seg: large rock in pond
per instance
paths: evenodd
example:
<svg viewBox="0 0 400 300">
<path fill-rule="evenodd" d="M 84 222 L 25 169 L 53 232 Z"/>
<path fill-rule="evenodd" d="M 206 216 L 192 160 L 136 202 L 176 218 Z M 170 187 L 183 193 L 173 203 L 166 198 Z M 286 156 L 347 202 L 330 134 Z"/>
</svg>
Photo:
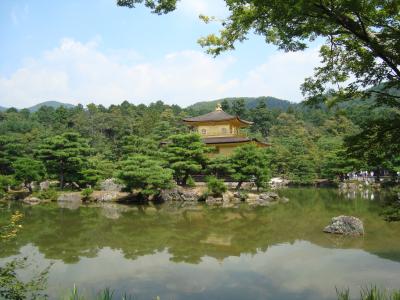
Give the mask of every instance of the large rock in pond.
<svg viewBox="0 0 400 300">
<path fill-rule="evenodd" d="M 355 236 L 364 234 L 364 229 L 363 224 L 361 220 L 355 217 L 351 216 L 346 216 L 342 215 L 337 217 L 333 217 L 331 221 L 331 224 L 327 226 L 323 229 L 324 232 L 329 233 L 347 235 L 353 235 Z"/>
<path fill-rule="evenodd" d="M 110 178 L 105 180 L 104 180 L 100 183 L 100 187 L 102 191 L 119 192 L 124 188 L 124 185 L 117 183 L 115 179 L 114 178 Z"/>
</svg>

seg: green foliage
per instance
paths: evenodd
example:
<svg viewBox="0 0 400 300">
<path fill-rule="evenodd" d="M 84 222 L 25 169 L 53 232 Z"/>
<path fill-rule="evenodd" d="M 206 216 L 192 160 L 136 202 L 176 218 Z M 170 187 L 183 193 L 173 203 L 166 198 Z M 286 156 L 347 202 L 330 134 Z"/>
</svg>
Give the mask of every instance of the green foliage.
<svg viewBox="0 0 400 300">
<path fill-rule="evenodd" d="M 266 103 L 262 101 L 260 101 L 257 106 L 256 108 L 252 109 L 251 114 L 254 125 L 251 128 L 252 132 L 260 132 L 263 137 L 266 138 L 269 134 L 271 128 L 274 122 L 274 116 L 271 110 L 268 109 Z"/>
<path fill-rule="evenodd" d="M 35 192 L 33 195 L 38 198 L 44 200 L 57 201 L 58 196 L 58 192 L 56 190 L 52 189 L 48 189 L 43 191 Z"/>
<path fill-rule="evenodd" d="M 127 189 L 131 191 L 134 189 L 139 191 L 143 196 L 158 195 L 162 189 L 166 189 L 172 187 L 172 177 L 173 173 L 171 169 L 163 168 L 161 162 L 147 156 L 136 154 L 138 155 L 133 155 L 121 162 L 121 169 L 118 173 L 117 177 L 126 185 Z"/>
<path fill-rule="evenodd" d="M 231 109 L 234 115 L 239 117 L 244 118 L 246 113 L 246 109 L 244 99 L 238 99 L 238 100 L 232 103 L 232 105 Z"/>
<path fill-rule="evenodd" d="M 360 295 L 360 300 L 400 300 L 400 290 L 395 290 L 389 291 L 385 289 L 379 288 L 376 286 L 372 286 L 368 287 L 365 287 L 361 288 Z M 349 289 L 343 290 L 338 290 L 336 287 L 336 291 L 338 299 L 339 300 L 350 300 L 350 293 Z"/>
<path fill-rule="evenodd" d="M 103 180 L 112 177 L 113 173 L 115 172 L 116 168 L 115 164 L 111 161 L 101 156 L 100 154 L 96 156 L 92 156 L 88 158 L 81 172 L 82 178 L 80 182 L 83 185 L 87 184 L 93 187 L 101 180 Z"/>
<path fill-rule="evenodd" d="M 13 185 L 15 182 L 14 178 L 11 176 L 0 175 L 0 198 L 4 196 L 8 190 L 8 187 Z"/>
<path fill-rule="evenodd" d="M 394 172 L 400 171 L 400 118 L 400 113 L 393 111 L 393 113 L 384 115 L 376 119 L 367 120 L 366 124 L 359 133 L 350 136 L 345 139 L 345 143 L 348 149 L 348 155 L 353 158 L 357 158 L 361 160 L 371 169 L 378 171 L 384 169 Z"/>
<path fill-rule="evenodd" d="M 114 291 L 109 288 L 105 288 L 105 289 L 100 291 L 97 296 L 96 299 L 99 300 L 110 300 L 115 299 L 114 296 Z M 80 293 L 74 284 L 74 288 L 72 290 L 70 295 L 68 295 L 67 299 L 70 300 L 85 300 L 86 298 L 80 294 Z M 129 296 L 125 294 L 125 295 L 122 296 L 121 300 L 125 300 L 134 299 L 134 297 L 130 296 Z"/>
<path fill-rule="evenodd" d="M 352 97 L 357 94 L 368 95 L 378 95 L 377 100 L 383 104 L 400 107 L 399 97 L 391 89 L 400 86 L 400 44 L 398 38 L 400 27 L 398 20 L 399 4 L 395 1 L 384 3 L 377 1 L 351 1 L 341 0 L 331 1 L 305 0 L 283 1 L 267 0 L 263 1 L 253 0 L 246 1 L 238 0 L 225 0 L 230 16 L 220 21 L 223 27 L 218 35 L 212 34 L 199 39 L 200 46 L 207 47 L 207 52 L 213 55 L 218 55 L 225 51 L 235 49 L 235 44 L 245 40 L 249 34 L 254 32 L 264 37 L 267 43 L 272 44 L 285 51 L 301 51 L 307 48 L 307 44 L 317 38 L 325 39 L 325 44 L 321 46 L 320 53 L 322 60 L 322 65 L 316 68 L 314 76 L 306 79 L 302 87 L 304 92 L 312 103 L 321 102 L 328 97 L 331 102 Z M 131 7 L 143 2 L 154 12 L 159 14 L 171 12 L 176 8 L 177 0 L 154 0 L 150 1 L 134 0 L 119 0 L 117 5 Z M 382 84 L 379 88 L 359 92 L 367 86 Z M 217 21 L 214 17 L 201 16 L 204 22 Z"/>
<path fill-rule="evenodd" d="M 28 182 L 44 172 L 33 162 L 34 168 L 28 168 L 29 162 L 14 164 L 19 159 L 42 160 L 49 178 L 64 178 L 59 183 L 76 182 L 83 187 L 88 186 L 95 187 L 100 180 L 113 177 L 119 166 L 119 161 L 125 160 L 131 155 L 141 154 L 162 162 L 163 166 L 174 170 L 174 178 L 180 184 L 186 184 L 189 176 L 199 173 L 217 176 L 231 176 L 235 171 L 230 160 L 224 157 L 206 158 L 206 153 L 211 149 L 204 146 L 199 137 L 195 138 L 190 134 L 176 135 L 168 141 L 167 135 L 187 132 L 188 128 L 179 121 L 188 114 L 194 115 L 215 110 L 216 101 L 198 103 L 184 110 L 176 105 L 170 106 L 158 101 L 149 105 L 134 105 L 125 101 L 120 105 L 113 105 L 107 108 L 101 105 L 88 104 L 87 109 L 80 105 L 70 109 L 64 108 L 41 107 L 35 112 L 11 110 L 0 114 L 0 175 L 14 176 L 19 180 Z M 253 126 L 241 131 L 250 137 L 267 140 L 271 145 L 268 161 L 273 176 L 282 176 L 298 183 L 312 183 L 319 178 L 338 180 L 346 173 L 356 170 L 390 170 L 392 175 L 400 169 L 399 144 L 399 113 L 394 109 L 386 107 L 368 108 L 377 101 L 355 100 L 329 110 L 324 106 L 311 108 L 268 97 L 253 98 L 231 98 L 221 99 L 227 109 L 233 115 L 232 107 L 241 108 L 244 100 L 244 117 L 254 122 Z M 13 183 L 0 186 L 0 193 L 4 194 L 8 185 L 17 186 Z M 16 175 L 15 165 L 20 169 Z"/>
<path fill-rule="evenodd" d="M 4 225 L 5 226 L 0 227 L 0 240 L 6 241 L 12 239 L 16 237 L 19 230 L 22 226 L 23 225 L 19 224 L 23 218 L 24 215 L 18 211 L 14 212 L 16 213 L 13 213 L 8 224 Z"/>
<path fill-rule="evenodd" d="M 230 161 L 229 157 L 221 156 L 216 156 L 212 158 L 207 162 L 207 173 L 213 175 L 217 177 L 221 176 L 230 175 L 235 172 Z"/>
<path fill-rule="evenodd" d="M 30 184 L 33 181 L 38 181 L 45 177 L 45 169 L 43 163 L 40 161 L 25 157 L 26 158 L 20 158 L 15 161 L 12 165 L 15 173 L 14 176 L 17 181 L 23 182 L 26 187 L 32 192 L 32 188 Z"/>
<path fill-rule="evenodd" d="M 237 189 L 240 189 L 242 183 L 247 181 L 251 181 L 255 183 L 258 189 L 266 185 L 270 178 L 271 174 L 269 164 L 270 160 L 265 149 L 259 148 L 253 144 L 249 144 L 236 148 L 231 158 L 231 162 L 234 172 L 231 177 L 238 182 Z"/>
<path fill-rule="evenodd" d="M 205 155 L 210 149 L 205 146 L 198 134 L 189 133 L 189 134 L 174 135 L 169 138 L 170 142 L 164 147 L 164 155 L 167 162 L 167 166 L 174 171 L 174 178 L 179 185 L 186 185 L 189 176 L 201 171 L 205 165 L 206 161 Z"/>
<path fill-rule="evenodd" d="M 73 132 L 67 132 L 60 135 L 51 137 L 45 140 L 38 150 L 37 155 L 44 163 L 47 169 L 48 173 L 53 174 L 59 177 L 61 190 L 63 189 L 66 181 L 78 181 L 83 167 L 86 160 L 86 155 L 89 154 L 89 147 L 87 141 L 80 136 L 80 134 Z"/>
<path fill-rule="evenodd" d="M 187 180 L 187 183 L 186 183 L 188 187 L 195 187 L 196 185 L 194 179 L 193 180 L 192 176 L 189 176 Z"/>
<path fill-rule="evenodd" d="M 46 286 L 47 278 L 50 266 L 46 268 L 39 273 L 34 275 L 27 281 L 22 280 L 18 275 L 18 271 L 25 270 L 30 266 L 27 261 L 27 258 L 23 258 L 19 259 L 15 259 L 10 262 L 6 263 L 4 267 L 0 267 L 0 297 L 3 299 L 22 300 L 25 299 L 41 299 L 46 298 L 46 295 L 42 292 Z"/>
<path fill-rule="evenodd" d="M 314 76 L 306 78 L 302 86 L 303 93 L 307 96 L 309 105 L 324 103 L 330 106 L 342 101 L 357 98 L 366 104 L 371 110 L 375 106 L 383 108 L 392 107 L 398 110 L 400 106 L 399 90 L 400 86 L 400 45 L 398 37 L 400 26 L 398 21 L 399 5 L 397 1 L 382 2 L 376 1 L 351 1 L 339 0 L 335 1 L 297 0 L 289 2 L 268 0 L 264 1 L 252 1 L 231 0 L 226 2 L 229 12 L 228 18 L 221 20 L 223 28 L 218 35 L 212 34 L 199 40 L 200 46 L 207 47 L 209 54 L 218 55 L 224 51 L 235 49 L 235 42 L 244 41 L 251 31 L 264 36 L 267 43 L 273 44 L 286 51 L 301 51 L 307 48 L 307 44 L 317 38 L 325 39 L 325 43 L 320 49 L 322 64 L 316 68 Z M 392 122 L 391 118 L 383 117 L 379 123 L 373 122 L 366 126 L 361 133 L 349 138 L 347 145 L 352 158 L 361 158 L 367 161 L 370 168 L 396 170 L 400 169 L 398 150 L 393 149 L 392 145 L 398 145 L 398 122 Z M 329 161 L 320 165 L 311 163 L 311 153 L 306 153 L 299 157 L 300 164 L 291 164 L 292 159 L 277 166 L 280 172 L 284 170 L 293 181 L 310 182 L 318 175 L 326 176 L 332 178 L 339 173 L 345 172 L 354 166 L 354 161 L 347 161 L 341 158 L 344 152 L 340 148 L 335 154 L 332 150 L 326 157 Z M 167 13 L 175 9 L 177 0 L 145 1 L 145 5 L 157 13 Z M 269 116 L 264 112 L 256 116 L 254 129 L 266 137 L 271 126 Z M 245 113 L 240 102 L 233 102 L 232 111 L 241 116 Z M 294 145 L 297 141 L 293 140 L 278 148 L 282 152 L 276 154 L 292 153 L 288 144 Z M 117 5 L 132 7 L 142 0 L 120 0 Z M 206 23 L 218 20 L 212 17 L 200 16 Z M 313 114 L 315 124 L 324 120 L 317 114 Z M 289 175 L 288 167 L 294 170 Z M 229 109 L 226 101 L 224 107 Z"/>
<path fill-rule="evenodd" d="M 153 140 L 132 135 L 131 136 L 127 136 L 122 139 L 122 143 L 118 146 L 120 153 L 120 157 L 124 158 L 128 157 L 132 155 L 138 154 L 150 156 L 156 156 L 159 148 L 157 143 Z"/>
<path fill-rule="evenodd" d="M 85 188 L 87 189 L 83 189 L 81 192 L 81 194 L 84 200 L 87 200 L 85 201 L 89 200 L 94 191 L 94 190 L 90 188 Z"/>
<path fill-rule="evenodd" d="M 227 189 L 224 183 L 224 181 L 219 179 L 214 176 L 208 176 L 206 180 L 207 183 L 208 193 L 213 195 L 214 196 L 221 196 Z"/>
<path fill-rule="evenodd" d="M 316 146 L 313 141 L 312 132 L 305 126 L 304 122 L 296 120 L 294 116 L 290 114 L 281 114 L 278 118 L 278 124 L 273 127 L 271 131 L 271 141 L 273 144 L 271 156 L 272 167 L 275 173 L 286 177 L 292 181 L 298 183 L 311 183 L 317 178 L 317 167 L 316 163 L 317 151 Z"/>
<path fill-rule="evenodd" d="M 20 135 L 2 135 L 0 138 L 0 174 L 8 175 L 13 173 L 12 165 L 15 160 L 20 157 L 24 155 L 26 152 L 25 146 Z M 4 121 L 0 122 L 3 123 Z"/>
</svg>

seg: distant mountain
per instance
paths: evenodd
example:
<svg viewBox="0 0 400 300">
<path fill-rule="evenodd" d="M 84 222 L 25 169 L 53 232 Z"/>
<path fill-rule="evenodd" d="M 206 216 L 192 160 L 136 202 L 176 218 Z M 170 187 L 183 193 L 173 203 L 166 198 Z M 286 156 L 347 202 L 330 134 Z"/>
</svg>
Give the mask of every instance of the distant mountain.
<svg viewBox="0 0 400 300">
<path fill-rule="evenodd" d="M 29 111 L 34 112 L 45 106 L 49 107 L 58 108 L 62 106 L 62 107 L 67 108 L 71 108 L 75 107 L 74 105 L 67 103 L 63 103 L 56 101 L 46 101 L 41 103 L 40 103 L 28 108 Z"/>
<path fill-rule="evenodd" d="M 7 109 L 7 108 L 0 106 L 0 112 L 8 110 Z"/>
<path fill-rule="evenodd" d="M 280 109 L 286 111 L 289 107 L 293 107 L 299 105 L 290 101 L 276 98 L 267 96 L 268 97 L 263 97 L 240 97 L 224 98 L 210 101 L 206 101 L 198 102 L 194 104 L 187 107 L 187 110 L 196 114 L 201 114 L 209 112 L 214 110 L 217 104 L 222 102 L 222 101 L 226 100 L 232 105 L 236 100 L 243 99 L 247 109 L 255 108 L 260 102 L 264 102 L 268 108 L 273 109 Z"/>
</svg>

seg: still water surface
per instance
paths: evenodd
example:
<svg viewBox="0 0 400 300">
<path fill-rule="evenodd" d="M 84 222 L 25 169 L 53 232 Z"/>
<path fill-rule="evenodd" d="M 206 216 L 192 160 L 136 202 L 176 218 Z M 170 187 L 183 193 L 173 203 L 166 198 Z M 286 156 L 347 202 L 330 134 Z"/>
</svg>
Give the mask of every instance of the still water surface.
<svg viewBox="0 0 400 300">
<path fill-rule="evenodd" d="M 358 295 L 361 287 L 371 284 L 393 289 L 400 287 L 400 223 L 387 223 L 379 216 L 381 196 L 340 195 L 333 189 L 289 189 L 279 192 L 290 199 L 289 203 L 267 208 L 250 208 L 246 206 L 234 209 L 212 208 L 200 205 L 196 207 L 181 207 L 166 204 L 155 207 L 143 207 L 112 204 L 74 208 L 61 208 L 54 204 L 39 205 L 31 207 L 19 204 L 2 204 L 0 212 L 0 222 L 4 223 L 16 209 L 24 212 L 23 225 L 16 238 L 7 242 L 0 242 L 0 265 L 18 256 L 27 256 L 33 267 L 42 269 L 52 263 L 49 275 L 47 292 L 52 300 L 62 297 L 75 285 L 88 297 L 96 295 L 99 290 L 108 287 L 115 289 L 115 295 L 130 294 L 136 299 L 153 299 L 158 296 L 162 299 L 336 299 L 335 287 L 350 288 L 354 295 Z M 362 218 L 367 235 L 357 238 L 348 238 L 323 234 L 322 229 L 333 217 L 342 214 L 349 214 Z"/>
</svg>

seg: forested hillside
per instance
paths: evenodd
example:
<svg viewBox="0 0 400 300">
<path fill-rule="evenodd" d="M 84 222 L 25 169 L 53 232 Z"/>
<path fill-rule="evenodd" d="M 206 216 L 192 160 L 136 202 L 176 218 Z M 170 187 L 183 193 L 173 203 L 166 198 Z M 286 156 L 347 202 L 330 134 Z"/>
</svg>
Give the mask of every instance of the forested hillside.
<svg viewBox="0 0 400 300">
<path fill-rule="evenodd" d="M 12 109 L 0 113 L 0 188 L 4 191 L 11 182 L 18 183 L 45 178 L 59 179 L 63 183 L 76 182 L 83 187 L 89 184 L 93 186 L 101 179 L 132 174 L 141 178 L 137 183 L 153 180 L 150 185 L 165 183 L 172 175 L 176 181 L 185 184 L 191 175 L 198 173 L 219 175 L 233 172 L 235 164 L 229 159 L 222 158 L 208 159 L 198 136 L 188 134 L 188 128 L 181 122 L 181 118 L 193 114 L 193 108 L 184 109 L 176 105 L 167 105 L 160 101 L 147 105 L 134 105 L 125 101 L 120 105 L 111 105 L 108 109 L 101 105 L 90 104 L 86 108 L 81 105 L 70 108 L 60 107 L 56 108 L 44 106 L 32 113 L 27 109 L 18 110 Z M 397 110 L 389 107 L 369 108 L 358 102 L 328 109 L 305 107 L 299 105 L 289 106 L 285 109 L 277 107 L 270 109 L 263 100 L 254 107 L 247 107 L 244 100 L 232 101 L 222 101 L 223 110 L 255 123 L 247 131 L 249 136 L 268 141 L 272 146 L 268 148 L 262 161 L 267 163 L 270 176 L 282 176 L 298 183 L 311 183 L 318 179 L 340 179 L 345 173 L 357 170 L 378 170 L 385 169 L 394 172 L 400 170 L 400 130 L 400 118 Z M 238 162 L 254 150 L 248 149 L 237 153 Z M 161 141 L 172 141 L 168 147 L 160 147 Z M 213 102 L 208 111 L 215 109 Z M 159 173 L 156 178 L 150 176 Z"/>
<path fill-rule="evenodd" d="M 238 97 L 224 98 L 211 101 L 206 101 L 198 102 L 194 104 L 187 107 L 187 110 L 193 114 L 193 115 L 197 115 L 209 112 L 213 110 L 218 103 L 227 103 L 232 106 L 236 102 L 243 101 L 246 108 L 249 109 L 254 108 L 261 102 L 265 103 L 269 109 L 276 109 L 287 110 L 289 107 L 298 105 L 285 100 L 280 99 L 273 97 L 268 97 L 262 96 L 264 97 Z"/>
<path fill-rule="evenodd" d="M 26 108 L 27 109 L 31 112 L 34 112 L 38 110 L 43 106 L 55 108 L 55 109 L 62 106 L 66 108 L 72 108 L 75 106 L 73 105 L 68 103 L 64 103 L 57 101 L 44 101 L 46 102 L 42 102 L 30 107 Z M 0 106 L 0 111 L 6 111 L 8 108 Z"/>
</svg>

